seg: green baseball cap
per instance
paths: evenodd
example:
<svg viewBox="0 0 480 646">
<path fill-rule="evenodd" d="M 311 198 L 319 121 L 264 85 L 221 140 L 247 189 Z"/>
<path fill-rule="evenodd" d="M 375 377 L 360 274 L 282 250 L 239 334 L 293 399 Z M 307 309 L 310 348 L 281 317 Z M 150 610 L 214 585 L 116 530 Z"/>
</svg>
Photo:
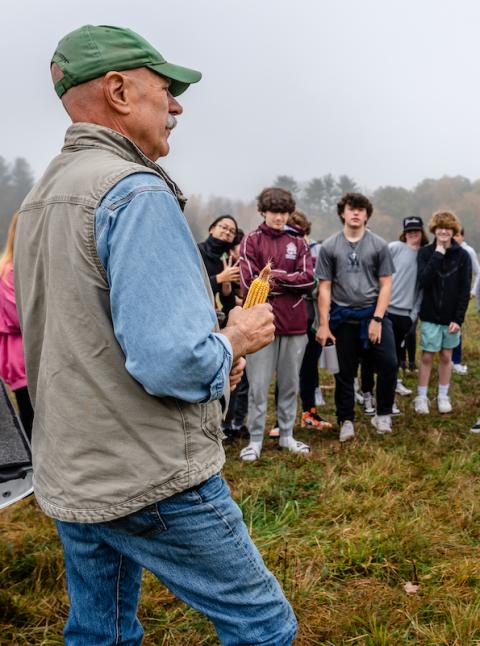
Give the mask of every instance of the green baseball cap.
<svg viewBox="0 0 480 646">
<path fill-rule="evenodd" d="M 59 97 L 72 87 L 102 76 L 110 71 L 120 71 L 142 67 L 146 67 L 163 76 L 171 79 L 170 91 L 173 96 L 177 96 L 184 92 L 191 83 L 198 82 L 202 76 L 199 71 L 168 63 L 158 51 L 146 40 L 130 29 L 103 25 L 98 26 L 86 25 L 62 37 L 52 58 L 51 65 L 56 63 L 64 75 L 60 78 L 55 78 L 55 90 Z"/>
</svg>

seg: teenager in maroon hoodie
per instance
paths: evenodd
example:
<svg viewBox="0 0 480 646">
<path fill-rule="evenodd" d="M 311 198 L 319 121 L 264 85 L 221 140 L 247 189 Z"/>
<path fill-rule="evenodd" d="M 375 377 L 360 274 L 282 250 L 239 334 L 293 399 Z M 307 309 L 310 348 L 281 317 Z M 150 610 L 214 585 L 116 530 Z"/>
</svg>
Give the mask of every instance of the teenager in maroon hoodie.
<svg viewBox="0 0 480 646">
<path fill-rule="evenodd" d="M 272 266 L 272 289 L 268 298 L 274 312 L 276 329 L 274 342 L 260 351 L 247 358 L 247 375 L 250 384 L 248 422 L 251 443 L 241 451 L 240 458 L 246 461 L 256 461 L 261 453 L 265 426 L 269 386 L 275 371 L 277 376 L 278 395 L 277 414 L 280 432 L 279 446 L 295 453 L 307 453 L 311 450 L 307 445 L 292 438 L 297 409 L 297 401 L 299 382 L 299 371 L 307 340 L 307 311 L 303 295 L 311 290 L 314 284 L 312 259 L 307 245 L 304 239 L 285 228 L 289 216 L 295 209 L 295 202 L 290 192 L 280 188 L 267 188 L 258 196 L 258 209 L 265 221 L 259 227 L 244 238 L 241 249 L 240 264 L 240 274 L 242 291 L 245 296 L 251 283 L 269 261 Z"/>
</svg>

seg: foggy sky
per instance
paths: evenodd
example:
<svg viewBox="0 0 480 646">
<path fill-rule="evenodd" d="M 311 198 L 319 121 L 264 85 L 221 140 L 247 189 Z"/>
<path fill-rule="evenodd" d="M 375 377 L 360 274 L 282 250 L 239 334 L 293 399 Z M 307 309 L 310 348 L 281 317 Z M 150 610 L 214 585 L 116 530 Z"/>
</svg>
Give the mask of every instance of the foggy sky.
<svg viewBox="0 0 480 646">
<path fill-rule="evenodd" d="M 83 0 L 79 3 L 19 0 L 1 5 L 2 90 L 0 155 L 10 161 L 17 156 L 27 157 L 37 177 L 60 148 L 69 121 L 53 89 L 49 74 L 49 62 L 58 40 L 70 31 L 86 23 L 129 26 L 152 42 L 167 60 L 202 70 L 204 78 L 179 98 L 185 110 L 170 140 L 171 154 L 161 162 L 186 193 L 216 194 L 234 198 L 251 199 L 278 174 L 289 174 L 302 181 L 327 173 L 351 175 L 365 190 L 388 184 L 410 188 L 426 177 L 461 174 L 473 179 L 480 178 L 480 82 L 478 77 L 480 4 L 474 0 L 250 0 Z"/>
</svg>

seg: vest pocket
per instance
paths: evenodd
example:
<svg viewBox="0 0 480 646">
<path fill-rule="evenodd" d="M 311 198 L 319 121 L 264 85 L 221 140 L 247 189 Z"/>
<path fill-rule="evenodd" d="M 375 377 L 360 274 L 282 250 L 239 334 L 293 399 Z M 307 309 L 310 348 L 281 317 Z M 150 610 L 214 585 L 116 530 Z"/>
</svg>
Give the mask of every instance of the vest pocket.
<svg viewBox="0 0 480 646">
<path fill-rule="evenodd" d="M 218 401 L 214 401 L 207 404 L 201 404 L 201 424 L 202 430 L 206 436 L 215 441 L 220 442 L 226 437 L 221 430 L 221 423 L 222 415 L 220 403 Z"/>
</svg>

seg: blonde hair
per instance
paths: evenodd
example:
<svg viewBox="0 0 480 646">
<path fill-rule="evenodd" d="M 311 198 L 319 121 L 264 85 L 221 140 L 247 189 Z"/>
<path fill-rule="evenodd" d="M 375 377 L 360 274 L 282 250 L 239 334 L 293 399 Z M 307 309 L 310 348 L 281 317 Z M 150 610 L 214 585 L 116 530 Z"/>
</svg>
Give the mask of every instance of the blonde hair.
<svg viewBox="0 0 480 646">
<path fill-rule="evenodd" d="M 0 278 L 3 279 L 6 269 L 13 264 L 14 241 L 19 212 L 17 211 L 14 215 L 11 221 L 8 231 L 6 244 L 2 254 L 0 258 Z"/>
<path fill-rule="evenodd" d="M 460 222 L 458 218 L 455 213 L 448 211 L 438 211 L 433 214 L 429 224 L 429 229 L 431 233 L 435 233 L 435 228 L 443 228 L 452 230 L 456 236 L 460 231 L 461 227 Z"/>
</svg>

